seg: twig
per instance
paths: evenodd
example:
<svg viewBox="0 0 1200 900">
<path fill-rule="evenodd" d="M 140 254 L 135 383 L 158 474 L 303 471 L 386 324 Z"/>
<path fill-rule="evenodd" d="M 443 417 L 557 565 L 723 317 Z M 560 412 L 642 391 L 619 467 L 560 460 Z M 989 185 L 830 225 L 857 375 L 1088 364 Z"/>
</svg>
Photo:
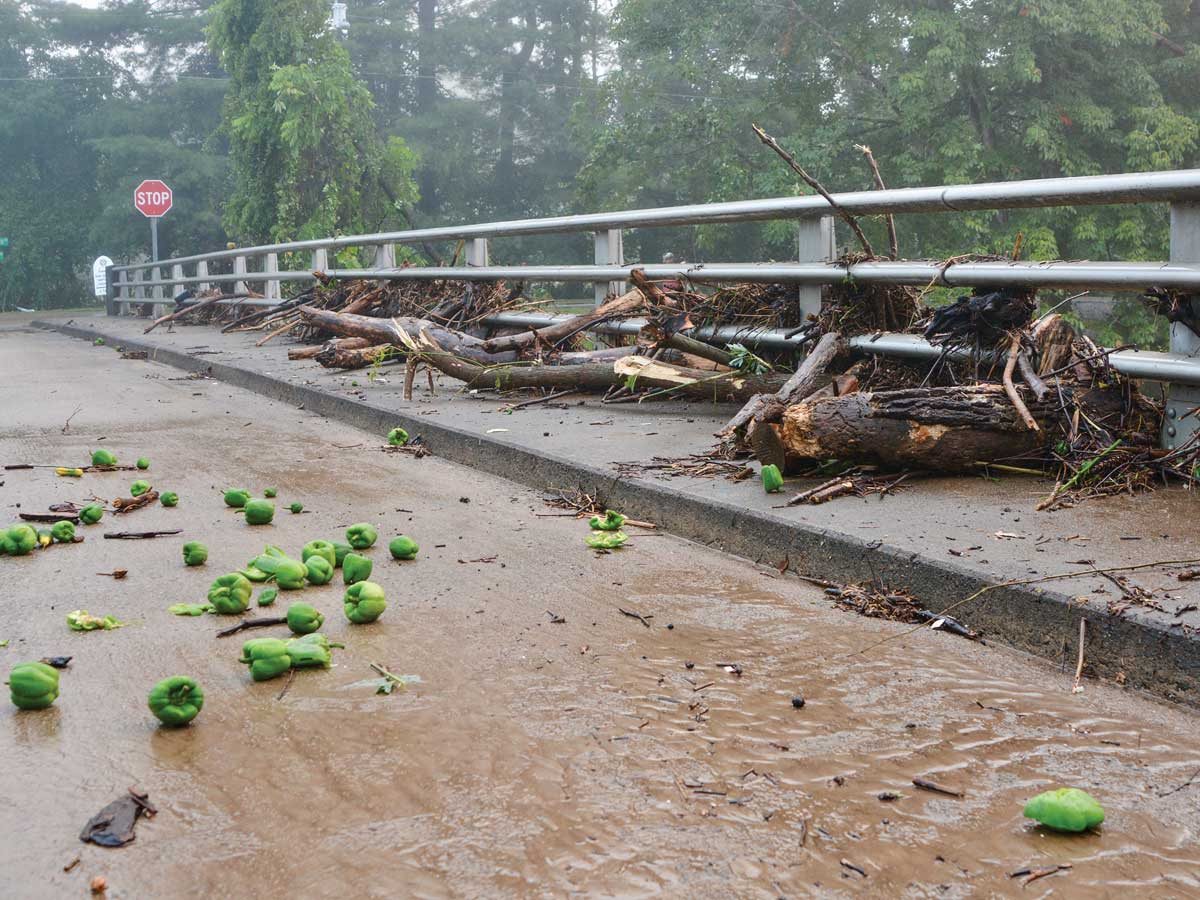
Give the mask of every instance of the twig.
<svg viewBox="0 0 1200 900">
<path fill-rule="evenodd" d="M 647 617 L 635 612 L 630 611 L 623 608 L 618 608 L 620 613 L 626 616 L 639 620 L 646 628 L 651 628 L 651 625 Z"/>
<path fill-rule="evenodd" d="M 61 430 L 61 434 L 67 434 L 68 432 L 71 421 L 77 413 L 78 414 L 82 409 L 82 406 L 76 408 L 72 414 L 68 417 Z"/>
<path fill-rule="evenodd" d="M 509 412 L 550 401 L 556 399 L 575 393 L 575 389 L 566 389 L 518 403 L 499 408 L 501 412 Z"/>
<path fill-rule="evenodd" d="M 793 171 L 813 189 L 817 191 L 847 223 L 863 247 L 866 254 L 870 257 L 875 256 L 872 246 L 854 217 L 836 203 L 827 190 L 814 178 L 805 171 L 787 151 L 783 149 L 773 137 L 768 134 L 756 124 L 752 124 L 752 128 L 761 141 L 783 159 Z"/>
<path fill-rule="evenodd" d="M 215 636 L 219 638 L 226 637 L 247 629 L 285 624 L 287 623 L 287 617 L 271 617 L 244 620 L 233 626 L 220 631 Z"/>
<path fill-rule="evenodd" d="M 1008 356 L 1004 370 L 1002 380 L 1005 392 L 1029 430 L 1039 432 L 1040 428 L 1018 393 L 1013 383 L 1012 376 L 1016 366 L 1020 349 L 1020 332 L 1014 331 L 1012 335 Z"/>
<path fill-rule="evenodd" d="M 1073 572 L 1061 573 L 1029 579 L 1011 580 L 985 586 L 959 601 L 955 602 L 935 615 L 942 616 L 978 599 L 985 594 L 1002 588 L 1034 584 L 1113 572 L 1132 571 L 1151 568 L 1200 563 L 1200 557 L 1187 559 L 1167 560 L 1125 566 L 1111 567 L 1102 569 L 1092 568 Z M 927 627 L 923 624 L 885 637 L 856 651 L 852 651 L 843 658 L 855 655 L 860 655 L 883 644 L 906 637 Z"/>
<path fill-rule="evenodd" d="M 172 530 L 166 530 L 135 532 L 116 532 L 106 533 L 102 536 L 106 539 L 147 539 L 165 536 L 176 535 L 182 533 L 182 529 L 176 529 Z"/>
<path fill-rule="evenodd" d="M 1196 779 L 1200 778 L 1200 767 L 1185 782 L 1174 788 L 1158 794 L 1159 797 L 1165 797 L 1185 789 L 1200 782 Z"/>
<path fill-rule="evenodd" d="M 277 696 L 277 701 L 282 700 L 287 693 L 291 686 L 296 674 L 296 669 L 294 667 L 290 669 L 288 678 L 282 690 Z"/>
<path fill-rule="evenodd" d="M 1022 882 L 1023 887 L 1041 878 L 1049 876 L 1065 870 L 1069 870 L 1073 868 L 1072 864 L 1068 863 L 1053 866 L 1033 868 L 1026 868 L 1008 874 L 1010 878 L 1026 876 Z"/>
<path fill-rule="evenodd" d="M 77 514 L 67 513 L 60 514 L 52 513 L 19 513 L 18 515 L 21 520 L 30 522 L 47 523 L 56 523 L 62 521 L 69 521 L 75 524 L 79 524 L 80 520 Z"/>
<path fill-rule="evenodd" d="M 963 792 L 952 788 L 947 787 L 919 776 L 912 778 L 912 784 L 917 787 L 932 792 L 959 798 L 964 796 Z"/>
<path fill-rule="evenodd" d="M 1078 655 L 1076 672 L 1072 689 L 1072 693 L 1081 693 L 1083 689 L 1081 682 L 1084 660 L 1086 633 L 1086 619 L 1080 618 Z"/>
<path fill-rule="evenodd" d="M 870 147 L 865 145 L 855 145 L 856 149 L 860 150 L 866 158 L 872 170 L 875 183 L 879 190 L 886 190 L 878 165 Z M 885 217 L 889 241 L 891 259 L 899 259 L 898 239 L 893 215 L 889 212 Z"/>
</svg>

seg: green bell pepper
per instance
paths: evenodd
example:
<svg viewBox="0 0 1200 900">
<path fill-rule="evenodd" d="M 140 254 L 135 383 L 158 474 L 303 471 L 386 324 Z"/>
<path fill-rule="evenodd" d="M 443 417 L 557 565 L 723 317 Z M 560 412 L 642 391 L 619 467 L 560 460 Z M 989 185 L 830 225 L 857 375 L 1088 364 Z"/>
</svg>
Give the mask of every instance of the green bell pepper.
<svg viewBox="0 0 1200 900">
<path fill-rule="evenodd" d="M 332 580 L 335 570 L 332 564 L 322 556 L 313 556 L 304 564 L 307 572 L 306 576 L 309 583 L 315 585 L 323 585 L 328 583 Z"/>
<path fill-rule="evenodd" d="M 112 615 L 96 616 L 91 614 L 86 610 L 81 609 L 69 613 L 66 618 L 68 626 L 73 630 L 78 631 L 111 630 L 125 626 L 125 624 Z"/>
<path fill-rule="evenodd" d="M 208 551 L 205 545 L 199 542 L 193 541 L 184 544 L 182 548 L 183 559 L 186 566 L 198 566 L 204 564 L 208 557 Z"/>
<path fill-rule="evenodd" d="M 174 492 L 168 491 L 160 494 L 160 502 L 165 507 L 177 507 L 179 500 L 178 494 Z"/>
<path fill-rule="evenodd" d="M 409 560 L 414 559 L 418 552 L 419 547 L 409 536 L 401 535 L 392 540 L 389 544 L 389 552 L 394 559 L 401 560 Z"/>
<path fill-rule="evenodd" d="M 57 670 L 42 662 L 18 664 L 11 670 L 8 681 L 12 703 L 21 710 L 35 710 L 47 708 L 52 705 L 59 695 L 59 674 Z"/>
<path fill-rule="evenodd" d="M 240 508 L 244 507 L 249 498 L 249 492 L 244 489 L 227 489 L 222 497 L 227 506 L 235 508 Z"/>
<path fill-rule="evenodd" d="M 333 543 L 322 540 L 314 540 L 305 544 L 302 550 L 302 561 L 307 564 L 310 558 L 314 556 L 318 556 L 323 558 L 328 561 L 331 567 L 336 567 L 337 563 L 336 553 Z"/>
<path fill-rule="evenodd" d="M 151 485 L 146 480 L 136 480 L 130 486 L 130 492 L 133 497 L 137 497 L 145 493 L 151 489 Z"/>
<path fill-rule="evenodd" d="M 339 543 L 334 543 L 335 557 L 335 567 L 341 567 L 344 562 L 345 556 L 352 552 L 354 548 L 347 544 Z"/>
<path fill-rule="evenodd" d="M 291 662 L 285 641 L 275 638 L 258 638 L 244 642 L 240 662 L 249 664 L 252 679 L 257 682 L 265 681 L 279 676 L 291 669 Z"/>
<path fill-rule="evenodd" d="M 136 465 L 137 469 L 142 470 L 147 470 L 150 466 L 150 461 L 146 457 L 141 457 L 136 460 Z"/>
<path fill-rule="evenodd" d="M 245 520 L 248 525 L 262 525 L 271 524 L 275 511 L 275 505 L 267 499 L 251 499 L 244 504 Z"/>
<path fill-rule="evenodd" d="M 101 337 L 97 337 L 93 342 L 94 346 L 102 346 L 106 343 L 105 339 Z"/>
<path fill-rule="evenodd" d="M 53 539 L 59 542 L 72 542 L 75 537 L 75 527 L 73 523 L 69 521 L 61 521 L 53 524 L 51 528 L 51 534 Z"/>
<path fill-rule="evenodd" d="M 307 567 L 302 563 L 293 559 L 286 558 L 279 561 L 274 572 L 275 581 L 279 588 L 286 590 L 298 590 L 304 587 L 308 572 Z"/>
<path fill-rule="evenodd" d="M 303 510 L 303 504 L 299 502 L 293 502 L 289 507 L 290 512 L 294 514 L 300 514 Z"/>
<path fill-rule="evenodd" d="M 20 524 L 11 527 L 5 532 L 6 544 L 6 550 L 9 555 L 18 556 L 26 555 L 34 550 L 39 544 L 38 535 L 35 529 L 28 525 Z"/>
<path fill-rule="evenodd" d="M 96 524 L 102 519 L 104 512 L 103 506 L 94 503 L 87 505 L 80 510 L 79 517 L 82 523 L 88 525 Z"/>
<path fill-rule="evenodd" d="M 350 553 L 344 557 L 342 568 L 344 584 L 351 585 L 365 581 L 370 577 L 373 566 L 372 560 L 358 554 Z"/>
<path fill-rule="evenodd" d="M 273 487 L 269 487 L 264 490 L 264 497 L 269 498 L 275 498 L 277 495 L 277 489 Z"/>
<path fill-rule="evenodd" d="M 292 632 L 299 635 L 303 635 L 318 631 L 324 623 L 324 616 L 310 604 L 296 603 L 289 606 L 287 613 L 287 625 Z"/>
<path fill-rule="evenodd" d="M 384 590 L 378 584 L 368 581 L 363 581 L 354 584 L 347 588 L 344 595 L 344 612 L 350 622 L 356 624 L 364 624 L 376 621 L 387 607 Z"/>
<path fill-rule="evenodd" d="M 261 607 L 269 606 L 273 604 L 278 597 L 278 588 L 267 588 L 261 591 L 257 599 L 257 604 Z"/>
<path fill-rule="evenodd" d="M 618 531 L 624 524 L 627 518 L 622 514 L 612 510 L 606 510 L 605 515 L 603 519 L 597 516 L 590 517 L 589 524 L 591 528 L 602 531 Z"/>
<path fill-rule="evenodd" d="M 92 452 L 91 461 L 91 466 L 114 466 L 118 464 L 116 455 L 105 449 L 99 449 Z"/>
<path fill-rule="evenodd" d="M 371 524 L 359 523 L 349 527 L 346 532 L 347 543 L 355 550 L 367 549 L 375 543 L 378 537 L 377 531 Z"/>
<path fill-rule="evenodd" d="M 1068 832 L 1083 832 L 1102 823 L 1105 818 L 1104 810 L 1098 802 L 1085 791 L 1075 788 L 1061 788 L 1043 793 L 1030 800 L 1024 808 L 1023 813 L 1025 817 L 1031 818 L 1052 829 Z"/>
<path fill-rule="evenodd" d="M 339 643 L 331 642 L 326 635 L 319 633 L 310 633 L 289 640 L 288 644 L 311 644 L 320 646 L 326 649 L 339 648 L 344 648 L 345 644 Z"/>
<path fill-rule="evenodd" d="M 170 727 L 180 727 L 188 724 L 197 716 L 203 706 L 204 698 L 203 691 L 195 680 L 187 676 L 177 675 L 165 679 L 157 683 L 151 690 L 148 697 L 148 707 L 163 725 Z"/>
<path fill-rule="evenodd" d="M 761 477 L 764 491 L 768 493 L 775 493 L 782 489 L 784 483 L 782 475 L 778 466 L 774 464 L 763 465 L 761 472 Z"/>
<path fill-rule="evenodd" d="M 253 589 L 249 580 L 239 573 L 231 573 L 219 577 L 213 581 L 206 597 L 218 614 L 237 615 L 246 611 Z"/>
<path fill-rule="evenodd" d="M 388 444 L 392 446 L 405 446 L 409 441 L 409 435 L 406 430 L 400 427 L 395 427 L 389 431 L 387 438 Z"/>
<path fill-rule="evenodd" d="M 621 546 L 627 541 L 628 537 L 624 532 L 618 531 L 594 531 L 591 535 L 585 538 L 585 541 L 590 548 L 607 550 L 614 549 Z"/>
<path fill-rule="evenodd" d="M 329 668 L 331 663 L 331 656 L 328 643 L 308 641 L 307 638 L 324 637 L 317 634 L 308 634 L 303 637 L 287 640 L 287 650 L 292 667 L 297 668 L 318 667 Z"/>
</svg>

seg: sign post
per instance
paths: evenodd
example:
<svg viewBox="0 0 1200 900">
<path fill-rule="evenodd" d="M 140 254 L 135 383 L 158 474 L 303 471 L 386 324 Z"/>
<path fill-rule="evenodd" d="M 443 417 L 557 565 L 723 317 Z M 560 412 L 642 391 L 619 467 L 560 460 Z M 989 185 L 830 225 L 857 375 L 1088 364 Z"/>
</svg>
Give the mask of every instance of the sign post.
<svg viewBox="0 0 1200 900">
<path fill-rule="evenodd" d="M 151 226 L 152 262 L 158 262 L 158 245 L 157 221 L 171 209 L 173 204 L 173 193 L 165 183 L 156 179 L 148 179 L 140 183 L 134 190 L 134 205 L 137 210 L 150 219 Z"/>
</svg>

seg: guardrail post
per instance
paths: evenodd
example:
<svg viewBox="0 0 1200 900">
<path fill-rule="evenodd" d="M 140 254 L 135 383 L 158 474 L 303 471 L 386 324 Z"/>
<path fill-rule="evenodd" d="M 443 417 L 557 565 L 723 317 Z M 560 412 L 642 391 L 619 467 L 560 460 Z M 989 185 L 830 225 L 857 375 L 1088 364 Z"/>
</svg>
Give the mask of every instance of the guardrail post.
<svg viewBox="0 0 1200 900">
<path fill-rule="evenodd" d="M 268 253 L 265 258 L 264 267 L 264 272 L 267 276 L 264 285 L 264 298 L 270 300 L 277 300 L 281 299 L 280 285 L 278 278 L 272 278 L 269 276 L 278 274 L 278 257 L 276 253 Z"/>
<path fill-rule="evenodd" d="M 834 225 L 832 216 L 822 216 L 818 218 L 804 218 L 799 220 L 797 260 L 802 263 L 827 262 L 833 260 L 835 253 Z M 798 299 L 802 320 L 811 315 L 816 316 L 820 311 L 822 289 L 820 285 L 802 285 L 799 289 Z"/>
<path fill-rule="evenodd" d="M 112 313 L 114 315 L 121 315 L 125 313 L 127 307 L 127 303 L 131 295 L 131 290 L 129 286 L 130 280 L 128 272 L 124 271 L 119 273 L 119 279 L 117 301 Z"/>
<path fill-rule="evenodd" d="M 489 265 L 490 254 L 488 240 L 484 238 L 469 239 L 466 243 L 466 262 L 468 266 L 477 267 L 485 267 Z"/>
<path fill-rule="evenodd" d="M 208 268 L 208 264 L 206 260 L 200 260 L 196 266 L 196 277 L 201 278 L 207 277 L 209 273 Z M 201 282 L 196 285 L 196 292 L 199 293 L 209 290 L 210 286 L 209 282 Z"/>
<path fill-rule="evenodd" d="M 152 288 L 151 296 L 154 301 L 161 301 L 163 297 L 162 285 L 156 283 Z M 161 269 L 156 266 L 151 271 L 151 280 L 156 282 L 160 280 L 161 276 Z"/>
<path fill-rule="evenodd" d="M 624 265 L 623 250 L 623 232 L 619 228 L 594 233 L 594 264 L 599 265 Z M 594 282 L 594 302 L 597 307 L 610 295 L 619 296 L 626 291 L 625 281 Z"/>
<path fill-rule="evenodd" d="M 184 277 L 183 266 L 180 264 L 174 264 L 172 268 L 172 278 L 176 280 L 170 286 L 170 298 L 172 302 L 183 286 L 179 281 Z"/>
<path fill-rule="evenodd" d="M 379 269 L 389 269 L 395 267 L 395 255 L 394 244 L 380 244 L 375 246 L 374 256 L 372 268 Z"/>
<path fill-rule="evenodd" d="M 1172 449 L 1186 442 L 1200 427 L 1199 413 L 1187 414 L 1200 405 L 1200 386 L 1172 383 L 1167 386 L 1168 393 L 1161 441 L 1164 448 Z M 1200 264 L 1200 202 L 1188 201 L 1174 201 L 1170 208 L 1170 263 Z M 1200 366 L 1200 338 L 1181 322 L 1170 324 L 1170 352 L 1193 357 Z M 1194 294 L 1188 301 L 1195 306 L 1200 299 Z"/>
<path fill-rule="evenodd" d="M 120 287 L 115 283 L 115 274 L 113 270 L 113 266 L 106 267 L 105 276 L 105 304 L 107 316 L 115 316 L 117 308 L 117 299 L 119 296 Z"/>
<path fill-rule="evenodd" d="M 235 256 L 233 266 L 233 271 L 235 275 L 245 275 L 247 272 L 247 260 L 245 256 Z M 236 295 L 245 295 L 247 292 L 247 286 L 244 280 L 236 280 L 233 285 L 233 293 Z"/>
<path fill-rule="evenodd" d="M 328 251 L 324 248 L 313 250 L 311 260 L 311 269 L 315 272 L 326 272 L 328 269 Z"/>
<path fill-rule="evenodd" d="M 145 289 L 142 284 L 143 278 L 143 270 L 139 269 L 135 272 L 134 279 L 133 298 L 138 301 L 145 300 Z"/>
</svg>

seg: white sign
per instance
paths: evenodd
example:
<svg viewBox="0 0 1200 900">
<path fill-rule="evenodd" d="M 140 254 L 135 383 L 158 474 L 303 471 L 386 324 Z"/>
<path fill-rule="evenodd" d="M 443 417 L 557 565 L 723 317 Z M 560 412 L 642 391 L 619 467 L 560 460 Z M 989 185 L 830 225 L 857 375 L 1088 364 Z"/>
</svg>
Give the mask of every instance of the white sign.
<svg viewBox="0 0 1200 900">
<path fill-rule="evenodd" d="M 113 261 L 108 256 L 101 256 L 94 261 L 92 269 L 93 273 L 94 293 L 96 297 L 105 297 L 107 294 L 107 267 L 113 265 Z"/>
</svg>

